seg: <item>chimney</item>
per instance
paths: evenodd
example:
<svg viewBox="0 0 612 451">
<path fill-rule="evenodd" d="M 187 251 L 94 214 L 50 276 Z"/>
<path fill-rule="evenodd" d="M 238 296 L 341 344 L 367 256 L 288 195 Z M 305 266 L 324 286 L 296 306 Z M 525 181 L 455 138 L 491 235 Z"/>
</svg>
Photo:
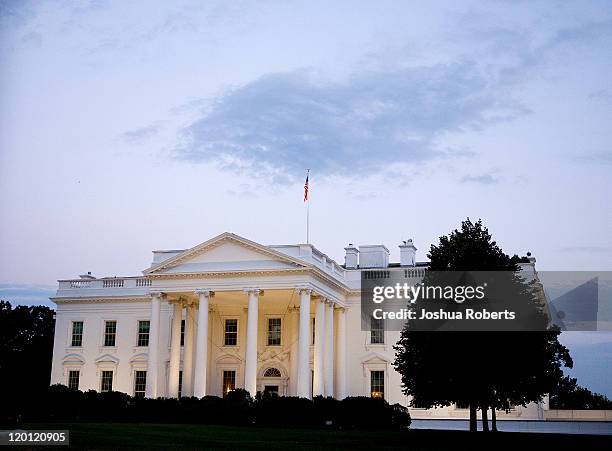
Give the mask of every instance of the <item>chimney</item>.
<svg viewBox="0 0 612 451">
<path fill-rule="evenodd" d="M 82 274 L 78 276 L 82 279 L 88 280 L 92 280 L 96 278 L 93 275 L 92 277 L 91 271 L 89 271 L 85 274 Z"/>
<path fill-rule="evenodd" d="M 416 262 L 416 252 L 417 248 L 413 244 L 413 239 L 409 239 L 405 241 L 404 240 L 400 246 L 399 244 L 400 254 L 400 266 L 415 266 Z"/>
<path fill-rule="evenodd" d="M 389 250 L 383 245 L 364 245 L 359 247 L 360 258 L 359 259 L 359 264 L 360 268 L 387 268 L 389 263 Z"/>
<path fill-rule="evenodd" d="M 345 249 L 346 252 L 345 257 L 345 268 L 350 269 L 354 269 L 358 267 L 358 260 L 359 250 L 350 242 Z"/>
</svg>

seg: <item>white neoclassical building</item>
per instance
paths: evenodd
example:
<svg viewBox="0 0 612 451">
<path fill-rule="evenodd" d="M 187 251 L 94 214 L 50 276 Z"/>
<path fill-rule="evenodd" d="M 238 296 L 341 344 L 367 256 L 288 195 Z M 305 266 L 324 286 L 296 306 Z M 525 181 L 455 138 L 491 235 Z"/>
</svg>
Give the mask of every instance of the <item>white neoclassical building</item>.
<svg viewBox="0 0 612 451">
<path fill-rule="evenodd" d="M 231 233 L 224 233 L 189 249 L 154 251 L 152 264 L 139 276 L 95 278 L 88 273 L 77 279 L 61 280 L 54 301 L 57 306 L 55 338 L 51 381 L 83 390 L 120 391 L 136 396 L 161 397 L 222 395 L 235 388 L 243 388 L 254 394 L 258 391 L 269 391 L 288 396 L 380 396 L 392 403 L 407 405 L 409 400 L 401 391 L 400 375 L 393 369 L 394 347 L 400 332 L 384 330 L 384 324 L 375 322 L 369 330 L 362 330 L 360 302 L 361 272 L 400 267 L 417 284 L 428 265 L 416 262 L 416 249 L 410 239 L 399 246 L 400 263 L 389 263 L 390 251 L 383 245 L 347 246 L 344 266 L 338 264 L 310 244 L 264 246 Z M 464 418 L 468 410 L 454 406 L 442 409 L 410 409 L 413 417 Z M 543 418 L 544 405 L 531 405 L 499 416 L 511 418 Z"/>
</svg>

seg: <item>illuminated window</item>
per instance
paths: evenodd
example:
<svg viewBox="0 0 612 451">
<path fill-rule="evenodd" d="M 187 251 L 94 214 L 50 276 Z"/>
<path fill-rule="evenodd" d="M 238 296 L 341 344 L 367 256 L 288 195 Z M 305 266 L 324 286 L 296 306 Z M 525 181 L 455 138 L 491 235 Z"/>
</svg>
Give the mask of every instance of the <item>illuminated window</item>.
<svg viewBox="0 0 612 451">
<path fill-rule="evenodd" d="M 371 371 L 371 397 L 376 398 L 384 398 L 384 381 L 385 375 L 384 371 Z"/>
<path fill-rule="evenodd" d="M 236 371 L 229 371 L 225 370 L 227 371 L 223 371 L 223 396 L 227 395 L 229 392 L 235 390 L 236 386 Z"/>
</svg>

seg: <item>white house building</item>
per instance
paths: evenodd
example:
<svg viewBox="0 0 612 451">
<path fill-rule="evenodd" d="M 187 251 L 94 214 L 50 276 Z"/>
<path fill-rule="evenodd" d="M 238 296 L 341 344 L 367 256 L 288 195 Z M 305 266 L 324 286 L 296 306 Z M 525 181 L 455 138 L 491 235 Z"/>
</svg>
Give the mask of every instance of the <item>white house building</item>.
<svg viewBox="0 0 612 451">
<path fill-rule="evenodd" d="M 77 279 L 61 280 L 54 300 L 57 310 L 51 381 L 82 390 L 121 391 L 135 396 L 162 397 L 221 395 L 235 388 L 244 388 L 254 395 L 258 391 L 271 391 L 282 395 L 308 397 L 322 395 L 343 398 L 347 396 L 380 396 L 392 403 L 407 405 L 409 400 L 401 391 L 400 375 L 393 369 L 394 347 L 400 332 L 384 330 L 384 323 L 373 323 L 371 330 L 362 331 L 360 301 L 361 272 L 401 266 L 417 284 L 428 264 L 416 262 L 416 248 L 410 239 L 399 246 L 400 263 L 389 263 L 390 251 L 384 245 L 346 246 L 345 264 L 341 266 L 310 244 L 264 246 L 231 233 L 224 233 L 189 249 L 153 251 L 153 263 L 140 276 L 96 278 L 88 274 Z M 454 406 L 441 409 L 410 409 L 414 418 L 465 418 L 468 410 Z M 544 405 L 531 405 L 498 415 L 503 418 L 543 418 Z"/>
</svg>

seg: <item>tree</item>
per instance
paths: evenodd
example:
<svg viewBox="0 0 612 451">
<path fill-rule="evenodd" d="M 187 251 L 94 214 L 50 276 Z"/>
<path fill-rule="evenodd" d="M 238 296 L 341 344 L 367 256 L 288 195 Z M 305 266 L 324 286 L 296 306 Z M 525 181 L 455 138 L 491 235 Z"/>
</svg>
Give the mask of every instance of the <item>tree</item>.
<svg viewBox="0 0 612 451">
<path fill-rule="evenodd" d="M 470 431 L 476 431 L 477 409 L 483 411 L 483 430 L 487 430 L 486 412 L 489 408 L 508 409 L 512 405 L 524 405 L 541 400 L 555 385 L 562 376 L 561 367 L 573 365 L 568 350 L 557 341 L 559 330 L 546 330 L 529 332 L 473 331 L 417 331 L 411 323 L 407 323 L 395 348 L 396 352 L 395 368 L 401 375 L 404 394 L 412 396 L 412 406 L 428 408 L 448 406 L 454 404 L 470 406 Z M 440 237 L 438 245 L 432 245 L 428 256 L 431 262 L 424 283 L 436 286 L 436 275 L 448 271 L 500 271 L 512 288 L 510 297 L 516 308 L 526 310 L 538 323 L 545 320 L 534 299 L 532 290 L 516 277 L 518 257 L 510 257 L 498 246 L 480 220 L 474 223 L 468 219 L 462 223 L 461 230 L 455 230 L 447 236 Z"/>
<path fill-rule="evenodd" d="M 604 395 L 592 392 L 586 388 L 582 387 L 577 384 L 577 379 L 566 376 L 560 379 L 558 385 L 550 392 L 550 404 L 551 408 L 560 409 L 612 409 L 612 401 Z"/>
<path fill-rule="evenodd" d="M 0 300 L 0 366 L 1 408 L 11 412 L 13 407 L 21 405 L 27 402 L 27 396 L 35 398 L 46 392 L 50 381 L 55 322 L 53 310 L 45 306 L 18 306 L 13 309 L 9 302 Z"/>
</svg>

